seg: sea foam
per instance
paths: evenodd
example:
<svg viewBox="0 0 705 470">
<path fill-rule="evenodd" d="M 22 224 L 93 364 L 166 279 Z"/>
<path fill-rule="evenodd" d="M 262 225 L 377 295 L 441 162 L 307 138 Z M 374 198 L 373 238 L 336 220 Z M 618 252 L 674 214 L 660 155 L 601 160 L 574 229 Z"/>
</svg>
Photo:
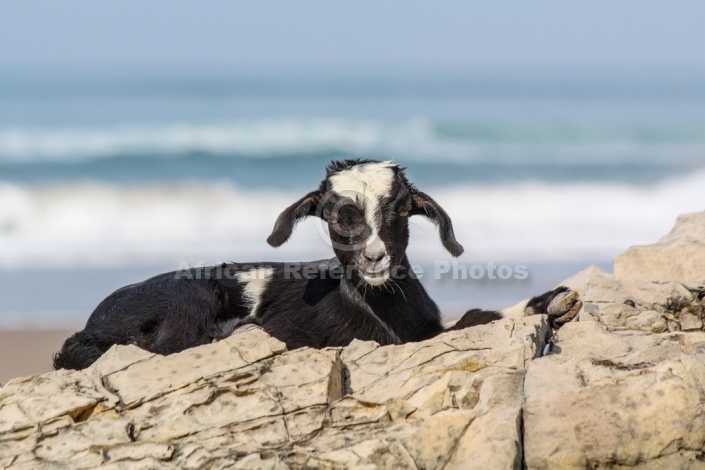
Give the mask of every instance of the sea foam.
<svg viewBox="0 0 705 470">
<path fill-rule="evenodd" d="M 34 185 L 0 183 L 0 269 L 38 264 L 45 266 L 119 266 L 166 261 L 173 264 L 233 260 L 295 260 L 325 258 L 332 255 L 324 226 L 314 217 L 300 224 L 289 243 L 276 251 L 265 242 L 279 213 L 302 194 L 296 191 L 243 189 L 225 181 L 172 183 L 128 186 L 108 183 L 65 183 Z M 467 250 L 460 261 L 489 260 L 508 261 L 609 259 L 631 245 L 651 243 L 668 231 L 679 213 L 703 210 L 705 173 L 700 172 L 647 186 L 577 182 L 562 184 L 527 182 L 512 184 L 457 185 L 448 187 L 424 187 L 452 216 L 457 237 Z M 416 263 L 429 263 L 450 258 L 440 245 L 434 226 L 420 217 L 413 217 L 411 227 L 410 259 Z"/>
</svg>

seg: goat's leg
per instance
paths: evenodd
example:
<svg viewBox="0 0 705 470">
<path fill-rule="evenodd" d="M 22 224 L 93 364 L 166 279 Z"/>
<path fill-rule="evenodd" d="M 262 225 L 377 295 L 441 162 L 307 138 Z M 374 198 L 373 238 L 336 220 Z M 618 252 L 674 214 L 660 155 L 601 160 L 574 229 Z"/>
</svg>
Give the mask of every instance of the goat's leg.
<svg viewBox="0 0 705 470">
<path fill-rule="evenodd" d="M 521 302 L 514 306 L 500 312 L 494 311 L 484 311 L 480 309 L 468 310 L 456 324 L 448 328 L 448 330 L 455 330 L 488 323 L 503 318 L 511 318 L 516 319 L 531 315 L 542 314 L 548 315 L 550 324 L 555 330 L 564 324 L 574 319 L 582 307 L 582 303 L 577 292 L 561 285 L 557 288 Z"/>
<path fill-rule="evenodd" d="M 574 319 L 577 315 L 582 307 L 583 303 L 579 298 L 579 293 L 564 286 L 561 286 L 555 289 L 534 297 L 528 301 L 525 310 L 525 315 L 544 314 L 548 315 L 551 326 L 556 329 Z"/>
<path fill-rule="evenodd" d="M 253 324 L 258 326 L 262 326 L 262 322 L 261 319 L 253 315 L 249 315 L 241 318 L 233 318 L 217 325 L 212 333 L 213 338 L 213 342 L 223 339 L 232 335 L 234 331 L 242 326 L 249 324 Z"/>
<path fill-rule="evenodd" d="M 461 319 L 451 326 L 445 329 L 445 331 L 458 330 L 466 328 L 490 323 L 503 318 L 502 313 L 497 311 L 488 311 L 475 308 L 477 309 L 472 309 L 466 312 Z"/>
<path fill-rule="evenodd" d="M 544 314 L 548 315 L 550 323 L 553 328 L 558 328 L 576 317 L 582 306 L 582 302 L 579 298 L 579 293 L 564 286 L 559 287 L 521 302 L 514 306 L 502 311 L 503 317 L 516 319 L 526 316 L 540 314 Z"/>
</svg>

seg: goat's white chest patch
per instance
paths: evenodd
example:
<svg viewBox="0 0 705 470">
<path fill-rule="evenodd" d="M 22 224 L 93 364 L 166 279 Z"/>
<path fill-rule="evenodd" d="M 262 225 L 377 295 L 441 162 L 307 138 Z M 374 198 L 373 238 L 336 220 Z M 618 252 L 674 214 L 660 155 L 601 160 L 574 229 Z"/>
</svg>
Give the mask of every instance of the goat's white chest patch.
<svg viewBox="0 0 705 470">
<path fill-rule="evenodd" d="M 236 277 L 243 287 L 243 295 L 249 306 L 249 315 L 256 316 L 262 295 L 273 275 L 274 270 L 271 268 L 257 268 L 244 272 L 240 272 L 236 273 Z"/>
<path fill-rule="evenodd" d="M 391 192 L 394 175 L 394 169 L 397 165 L 391 161 L 384 161 L 357 165 L 329 176 L 332 190 L 338 194 L 356 199 L 363 204 L 366 220 L 373 232 L 373 240 L 379 229 L 381 222 L 375 219 L 380 210 L 379 205 L 380 200 Z"/>
</svg>

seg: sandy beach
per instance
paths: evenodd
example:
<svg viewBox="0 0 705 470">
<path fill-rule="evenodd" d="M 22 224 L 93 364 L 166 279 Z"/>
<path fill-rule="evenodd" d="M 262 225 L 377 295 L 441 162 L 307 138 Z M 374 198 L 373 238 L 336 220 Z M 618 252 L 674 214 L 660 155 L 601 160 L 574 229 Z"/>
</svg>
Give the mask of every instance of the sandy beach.
<svg viewBox="0 0 705 470">
<path fill-rule="evenodd" d="M 0 330 L 0 385 L 13 378 L 43 373 L 53 370 L 51 362 L 52 355 L 60 348 L 64 340 L 74 332 L 66 330 Z"/>
</svg>

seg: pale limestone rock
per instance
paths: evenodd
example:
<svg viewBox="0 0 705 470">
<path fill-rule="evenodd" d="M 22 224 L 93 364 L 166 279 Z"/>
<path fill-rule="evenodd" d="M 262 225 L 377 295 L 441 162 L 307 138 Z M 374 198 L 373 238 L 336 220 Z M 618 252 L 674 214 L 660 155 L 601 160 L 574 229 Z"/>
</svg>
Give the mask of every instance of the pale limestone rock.
<svg viewBox="0 0 705 470">
<path fill-rule="evenodd" d="M 69 416 L 74 418 L 103 401 L 109 400 L 85 373 L 74 371 L 58 371 L 53 373 L 23 378 L 13 379 L 0 389 L 0 433 L 24 429 L 34 426 L 39 426 L 61 416 Z M 33 392 L 41 389 L 41 394 Z"/>
<path fill-rule="evenodd" d="M 670 468 L 683 468 L 694 464 L 693 455 L 702 453 L 705 440 L 705 332 L 663 334 L 611 333 L 595 322 L 580 322 L 567 325 L 558 332 L 556 344 L 561 352 L 531 362 L 528 367 L 525 384 L 524 429 L 524 450 L 527 468 L 587 468 L 642 465 L 647 462 L 669 462 Z"/>
<path fill-rule="evenodd" d="M 463 468 L 478 462 L 501 469 L 521 466 L 521 410 L 525 367 L 541 350 L 549 333 L 545 318 L 538 316 L 516 321 L 504 320 L 470 330 L 451 332 L 426 342 L 382 347 L 375 343 L 356 341 L 347 348 L 285 350 L 283 344 L 254 326 L 241 329 L 228 339 L 167 356 L 146 353 L 133 346 L 115 346 L 91 367 L 81 372 L 60 371 L 12 381 L 0 390 L 0 413 L 3 428 L 0 437 L 0 466 L 11 469 L 35 467 L 40 460 L 44 468 L 205 468 Z"/>
<path fill-rule="evenodd" d="M 316 464 L 324 468 L 336 465 L 371 465 L 375 468 L 415 468 L 411 462 L 418 468 L 464 468 L 477 462 L 487 462 L 490 468 L 519 468 L 521 461 L 521 440 L 520 423 L 524 369 L 527 362 L 540 352 L 548 331 L 544 317 L 530 317 L 517 322 L 504 320 L 472 329 L 447 333 L 427 342 L 380 347 L 373 343 L 356 341 L 342 351 L 341 358 L 348 368 L 352 395 L 332 405 L 333 429 L 327 428 L 307 444 L 316 457 Z M 490 458 L 486 452 L 494 452 Z"/>
<path fill-rule="evenodd" d="M 103 377 L 121 371 L 134 364 L 139 362 L 146 361 L 156 355 L 133 345 L 113 345 L 110 349 L 110 353 L 102 356 L 94 363 L 91 366 L 88 370 L 98 377 Z"/>
<path fill-rule="evenodd" d="M 607 275 L 596 274 L 589 277 L 584 296 L 584 314 L 580 321 L 587 320 L 586 315 L 606 326 L 609 330 L 638 330 L 657 333 L 672 331 L 702 330 L 704 317 L 703 304 L 699 298 L 700 292 L 688 290 L 683 284 L 672 282 L 656 283 L 634 280 L 619 280 Z"/>
<path fill-rule="evenodd" d="M 690 287 L 705 286 L 705 212 L 680 215 L 672 231 L 658 242 L 647 246 L 635 246 L 630 248 L 616 258 L 614 264 L 614 271 L 616 279 L 635 280 L 653 282 L 675 282 L 682 283 Z"/>
</svg>

